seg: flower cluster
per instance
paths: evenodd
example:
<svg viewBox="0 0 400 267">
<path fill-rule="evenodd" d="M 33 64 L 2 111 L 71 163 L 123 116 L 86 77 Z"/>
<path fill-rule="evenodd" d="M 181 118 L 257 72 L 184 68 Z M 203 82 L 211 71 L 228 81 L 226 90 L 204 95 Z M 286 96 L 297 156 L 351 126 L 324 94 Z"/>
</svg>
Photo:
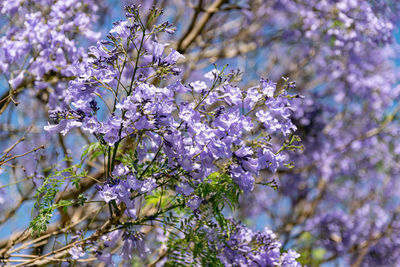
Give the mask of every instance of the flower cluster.
<svg viewBox="0 0 400 267">
<path fill-rule="evenodd" d="M 45 125 L 45 130 L 52 134 L 60 133 L 65 134 L 77 127 L 92 134 L 104 148 L 107 163 L 106 178 L 102 185 L 97 186 L 100 198 L 116 210 L 121 207 L 127 217 L 134 221 L 140 219 L 137 211 L 141 208 L 140 196 L 148 195 L 162 187 L 168 187 L 176 197 L 183 198 L 186 204 L 194 213 L 198 213 L 201 205 L 208 202 L 197 195 L 199 185 L 210 182 L 207 178 L 214 173 L 226 174 L 245 194 L 252 191 L 260 171 L 274 172 L 288 160 L 281 152 L 294 141 L 287 140 L 282 144 L 281 138 L 290 138 L 296 128 L 291 120 L 292 111 L 289 101 L 294 97 L 288 95 L 286 90 L 295 86 L 286 79 L 282 88 L 277 88 L 277 83 L 262 78 L 259 85 L 246 89 L 240 88 L 237 83 L 240 72 L 236 71 L 225 73 L 225 68 L 220 71 L 214 70 L 206 74 L 204 81 L 194 81 L 184 85 L 177 77 L 181 71 L 176 65 L 182 55 L 173 49 L 165 53 L 166 44 L 158 42 L 156 34 L 160 32 L 172 33 L 173 29 L 168 23 L 152 26 L 151 31 L 142 20 L 135 6 L 127 6 L 127 21 L 116 22 L 107 36 L 109 40 L 104 40 L 89 48 L 89 63 L 79 65 L 77 78 L 71 81 L 64 95 L 69 107 L 60 106 L 50 112 L 54 124 Z M 274 263 L 293 262 L 298 255 L 291 253 L 280 256 L 278 245 L 270 247 L 262 234 L 254 234 L 258 245 L 263 247 L 264 252 L 255 253 L 253 259 L 263 265 Z M 126 236 L 123 251 L 134 248 L 145 251 L 141 244 L 141 238 Z M 232 259 L 223 254 L 221 260 L 239 263 L 244 259 Z M 103 253 L 98 258 L 109 263 L 111 258 Z M 238 230 L 237 242 L 245 242 L 240 236 L 242 231 Z M 277 258 L 269 260 L 269 253 L 277 254 Z M 232 242 L 226 249 L 237 250 Z M 153 8 L 152 13 L 156 17 L 160 12 Z M 130 258 L 131 253 L 123 252 L 124 257 Z M 120 149 L 124 143 L 124 154 Z M 250 244 L 242 244 L 250 249 Z"/>
<path fill-rule="evenodd" d="M 362 232 L 386 235 L 391 238 L 384 238 L 386 244 L 392 241 L 392 249 L 397 249 L 397 228 L 386 232 L 385 227 L 376 227 L 377 218 L 386 219 L 397 213 L 398 199 L 395 195 L 399 187 L 399 145 L 397 136 L 399 127 L 397 116 L 399 95 L 398 72 L 390 58 L 397 57 L 397 44 L 393 42 L 394 28 L 399 21 L 400 4 L 394 1 L 360 1 L 356 0 L 326 1 L 281 1 L 248 4 L 249 9 L 243 12 L 249 22 L 260 21 L 260 44 L 267 43 L 269 58 L 266 62 L 273 62 L 278 76 L 284 69 L 305 90 L 301 92 L 307 100 L 292 103 L 296 110 L 294 121 L 305 148 L 303 152 L 290 157 L 297 163 L 293 171 L 284 175 L 278 180 L 279 191 L 272 192 L 267 199 L 263 192 L 253 194 L 241 203 L 256 209 L 243 209 L 246 215 L 257 214 L 267 210 L 277 227 L 287 234 L 291 235 L 293 221 L 299 224 L 306 220 L 320 230 L 312 232 L 316 237 L 311 246 L 321 245 L 326 250 L 334 253 L 331 259 L 348 261 L 347 255 L 356 254 L 372 237 L 361 234 Z M 272 38 L 266 38 L 262 29 L 272 29 Z M 363 210 L 368 207 L 364 217 L 358 216 L 356 210 Z M 339 206 L 343 211 L 326 214 L 326 210 L 336 210 Z M 280 37 L 279 42 L 269 43 L 273 37 Z M 382 246 L 380 253 L 384 255 L 388 246 Z M 288 210 L 275 209 L 286 205 Z M 368 261 L 372 262 L 373 254 L 369 254 Z M 276 55 L 285 55 L 276 61 Z M 299 63 L 293 66 L 293 60 Z M 394 253 L 389 249 L 386 253 Z"/>
<path fill-rule="evenodd" d="M 281 244 L 274 233 L 266 227 L 262 232 L 259 231 L 255 232 L 245 226 L 236 224 L 234 230 L 231 234 L 228 241 L 220 244 L 221 247 L 219 257 L 224 266 L 271 266 L 294 267 L 298 267 L 302 266 L 295 260 L 301 255 L 291 250 L 281 254 Z"/>
<path fill-rule="evenodd" d="M 55 108 L 59 101 L 63 99 L 65 81 L 76 75 L 75 69 L 86 57 L 84 49 L 78 47 L 78 36 L 93 40 L 100 38 L 99 34 L 91 30 L 96 19 L 96 15 L 89 15 L 86 10 L 89 6 L 94 13 L 98 8 L 93 0 L 77 1 L 51 1 L 47 0 L 31 1 L 19 0 L 21 1 L 6 1 L 0 5 L 0 13 L 9 18 L 12 24 L 0 39 L 0 70 L 7 76 L 10 87 L 14 90 L 25 84 L 32 84 L 36 92 L 46 89 L 51 88 L 48 101 L 51 108 Z M 50 79 L 51 74 L 57 73 L 58 79 Z"/>
<path fill-rule="evenodd" d="M 143 233 L 128 230 L 124 231 L 120 230 L 116 230 L 102 237 L 102 249 L 97 248 L 96 252 L 99 260 L 107 264 L 113 264 L 113 260 L 112 258 L 115 253 L 114 249 L 119 242 L 123 242 L 122 248 L 120 253 L 123 259 L 127 260 L 131 260 L 133 258 L 133 254 L 136 253 L 142 258 L 149 254 L 149 249 L 145 243 L 143 237 Z"/>
<path fill-rule="evenodd" d="M 166 44 L 157 43 L 154 33 L 167 29 L 165 24 L 157 26 L 148 34 L 139 23 L 126 21 L 116 23 L 108 36 L 109 40 L 99 42 L 97 46 L 90 48 L 91 62 L 82 68 L 79 78 L 71 81 L 66 94 L 72 108 L 68 111 L 54 111 L 58 114 L 68 113 L 58 124 L 46 126 L 46 130 L 52 133 L 61 132 L 65 134 L 72 128 L 79 127 L 94 134 L 101 142 L 110 146 L 117 146 L 125 138 L 138 139 L 136 144 L 138 163 L 147 165 L 155 160 L 166 163 L 170 169 L 182 169 L 192 186 L 201 181 L 211 173 L 224 169 L 246 193 L 254 188 L 254 177 L 260 170 L 267 169 L 273 171 L 285 161 L 285 157 L 272 151 L 270 137 L 280 132 L 287 137 L 295 128 L 290 119 L 291 112 L 289 99 L 285 91 L 275 96 L 276 84 L 268 80 L 261 80 L 260 85 L 245 91 L 233 83 L 237 73 L 212 72 L 206 75 L 209 81 L 194 81 L 185 86 L 178 80 L 162 87 L 154 85 L 154 79 L 165 78 L 180 72 L 175 64 L 182 55 L 172 49 L 168 56 L 163 55 Z M 94 107 L 99 95 L 104 97 L 107 91 L 112 92 L 114 99 L 114 105 L 108 109 L 113 112 L 102 122 L 97 116 Z M 117 184 L 139 192 L 149 192 L 139 187 L 135 179 L 152 189 L 154 182 L 145 182 L 145 171 L 139 174 L 132 170 L 123 176 L 126 182 Z M 104 196 L 114 192 L 113 200 L 118 194 L 115 184 L 103 188 Z M 264 134 L 245 140 L 243 136 L 250 135 L 260 127 L 265 130 Z M 192 101 L 182 100 L 181 95 L 192 95 Z"/>
<path fill-rule="evenodd" d="M 301 255 L 292 250 L 283 253 L 282 245 L 276 235 L 270 229 L 266 228 L 262 231 L 255 231 L 231 218 L 216 222 L 207 212 L 202 214 L 196 214 L 192 220 L 186 222 L 189 224 L 174 236 L 159 238 L 165 246 L 167 250 L 177 250 L 168 255 L 169 259 L 165 259 L 163 263 L 172 263 L 184 265 L 191 264 L 205 266 L 213 265 L 230 266 L 266 266 L 301 267 L 297 260 Z M 196 258 L 196 254 L 203 254 L 207 255 L 204 260 Z M 182 245 L 182 240 L 188 240 L 189 245 Z M 195 232 L 198 234 L 194 239 L 191 232 Z M 205 240 L 197 238 L 204 235 Z"/>
<path fill-rule="evenodd" d="M 86 0 L 82 1 L 66 1 L 44 0 L 31 1 L 27 0 L 17 0 L 13 1 L 0 1 L 0 23 L 2 27 L 0 35 L 0 72 L 2 76 L 0 102 L 1 125 L 0 136 L 2 150 L 12 146 L 11 155 L 24 154 L 24 157 L 18 157 L 12 160 L 13 166 L 23 166 L 15 170 L 15 175 L 19 177 L 35 177 L 40 185 L 42 177 L 42 171 L 58 160 L 57 156 L 51 153 L 43 153 L 36 148 L 41 146 L 56 148 L 55 142 L 49 142 L 47 134 L 32 134 L 31 129 L 47 121 L 47 108 L 54 108 L 62 105 L 68 82 L 76 75 L 75 71 L 76 67 L 86 61 L 87 55 L 84 48 L 85 44 L 99 38 L 99 33 L 92 31 L 97 24 L 97 14 L 99 1 Z M 54 114 L 51 119 L 57 121 L 63 116 L 79 116 L 79 113 Z M 4 116 L 7 112 L 14 117 L 11 121 L 7 119 L 12 117 Z M 14 129 L 9 131 L 2 127 L 7 124 L 7 129 Z"/>
</svg>

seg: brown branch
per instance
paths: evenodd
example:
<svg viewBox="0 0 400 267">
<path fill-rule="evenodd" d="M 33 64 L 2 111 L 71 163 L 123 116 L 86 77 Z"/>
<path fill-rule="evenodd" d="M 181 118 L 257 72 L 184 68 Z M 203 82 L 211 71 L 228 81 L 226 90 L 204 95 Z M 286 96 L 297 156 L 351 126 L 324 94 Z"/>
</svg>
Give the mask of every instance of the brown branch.
<svg viewBox="0 0 400 267">
<path fill-rule="evenodd" d="M 196 22 L 192 29 L 189 28 L 188 32 L 185 34 L 183 39 L 179 42 L 177 47 L 177 51 L 183 54 L 193 42 L 201 33 L 212 16 L 218 11 L 222 4 L 223 4 L 227 1 L 225 0 L 217 0 L 206 10 L 205 14 L 201 17 L 200 21 Z"/>
<path fill-rule="evenodd" d="M 29 151 L 22 154 L 13 156 L 4 160 L 0 162 L 0 165 L 2 165 L 14 159 L 25 156 L 38 150 L 43 149 L 44 149 L 44 145 L 42 145 L 40 146 L 35 148 Z"/>
</svg>

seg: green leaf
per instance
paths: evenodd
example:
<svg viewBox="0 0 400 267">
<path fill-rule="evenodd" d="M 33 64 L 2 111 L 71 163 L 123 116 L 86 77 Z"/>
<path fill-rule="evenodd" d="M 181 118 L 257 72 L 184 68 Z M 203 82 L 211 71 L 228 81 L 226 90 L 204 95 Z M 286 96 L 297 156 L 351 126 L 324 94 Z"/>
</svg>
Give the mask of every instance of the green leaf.
<svg viewBox="0 0 400 267">
<path fill-rule="evenodd" d="M 318 260 L 316 261 L 320 261 L 323 260 L 325 255 L 327 251 L 323 248 L 316 248 L 312 250 L 311 254 L 313 259 Z"/>
</svg>

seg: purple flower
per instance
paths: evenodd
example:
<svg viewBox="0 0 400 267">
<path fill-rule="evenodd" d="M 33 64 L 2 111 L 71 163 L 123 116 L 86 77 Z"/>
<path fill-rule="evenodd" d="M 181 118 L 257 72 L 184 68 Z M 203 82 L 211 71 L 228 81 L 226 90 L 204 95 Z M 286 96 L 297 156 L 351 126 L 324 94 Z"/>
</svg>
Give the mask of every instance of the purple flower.
<svg viewBox="0 0 400 267">
<path fill-rule="evenodd" d="M 254 184 L 255 180 L 253 176 L 250 172 L 244 170 L 242 167 L 233 165 L 231 168 L 231 175 L 233 179 L 245 193 L 248 193 L 252 191 L 254 187 Z"/>
<path fill-rule="evenodd" d="M 111 232 L 106 235 L 102 236 L 102 238 L 104 241 L 104 245 L 107 247 L 111 247 L 111 248 L 115 247 L 120 240 L 121 236 L 122 236 L 123 232 L 122 230 L 116 230 Z"/>
<path fill-rule="evenodd" d="M 156 188 L 157 186 L 156 180 L 152 178 L 149 178 L 144 180 L 140 189 L 139 190 L 140 193 L 145 193 L 150 192 Z"/>
<path fill-rule="evenodd" d="M 137 252 L 141 258 L 143 258 L 147 256 L 150 252 L 149 248 L 147 246 L 144 241 L 142 233 L 134 232 L 125 232 L 123 237 L 124 239 L 124 243 L 122 249 L 121 255 L 124 259 L 128 260 L 132 259 L 133 253 Z"/>
<path fill-rule="evenodd" d="M 198 209 L 201 204 L 203 200 L 203 199 L 195 195 L 196 196 L 191 197 L 187 202 L 186 205 L 193 210 L 194 210 Z"/>
<path fill-rule="evenodd" d="M 152 43 L 153 47 L 153 51 L 152 55 L 153 57 L 153 62 L 158 63 L 160 63 L 165 47 L 169 45 L 168 43 L 163 44 L 158 42 L 154 42 Z"/>
<path fill-rule="evenodd" d="M 210 80 L 214 80 L 220 73 L 220 71 L 215 69 L 211 70 L 213 71 L 210 71 L 204 75 L 204 77 Z"/>
<path fill-rule="evenodd" d="M 189 84 L 189 85 L 193 90 L 194 92 L 199 94 L 204 93 L 207 88 L 207 86 L 205 82 L 201 81 L 196 81 Z"/>
<path fill-rule="evenodd" d="M 85 253 L 82 248 L 81 246 L 77 245 L 75 246 L 73 246 L 69 251 L 69 252 L 74 260 L 76 260 L 84 256 L 85 254 Z"/>
<path fill-rule="evenodd" d="M 288 250 L 288 252 L 287 253 L 283 253 L 282 258 L 283 258 L 282 263 L 282 267 L 301 267 L 301 266 L 297 261 L 296 263 L 296 259 L 300 257 L 300 254 L 292 250 Z"/>
<path fill-rule="evenodd" d="M 129 169 L 127 166 L 123 165 L 123 163 L 119 163 L 121 164 L 115 166 L 114 171 L 113 170 L 112 175 L 116 177 L 120 177 L 124 176 L 128 174 L 130 170 Z"/>
<path fill-rule="evenodd" d="M 64 119 L 66 120 L 62 120 L 59 124 L 55 125 L 51 125 L 49 124 L 46 126 L 44 126 L 44 130 L 47 132 L 52 135 L 59 133 L 63 134 L 64 135 L 70 130 L 73 128 L 82 126 L 82 122 L 80 122 L 74 119 L 70 120 Z"/>
<path fill-rule="evenodd" d="M 174 65 L 180 58 L 184 58 L 184 56 L 175 50 L 171 48 L 171 51 L 169 55 L 163 59 L 163 62 L 169 65 Z"/>
<path fill-rule="evenodd" d="M 115 188 L 107 184 L 103 186 L 102 189 L 99 194 L 100 194 L 100 197 L 107 203 L 108 203 L 113 200 L 117 199 L 118 196 L 116 192 L 115 193 Z"/>
<path fill-rule="evenodd" d="M 135 176 L 131 174 L 127 176 L 127 180 L 128 184 L 132 190 L 139 191 L 142 187 L 143 183 L 144 182 L 140 180 L 135 177 Z"/>
<path fill-rule="evenodd" d="M 110 33 L 114 33 L 118 36 L 122 38 L 126 38 L 130 36 L 130 30 L 128 26 L 128 21 L 124 21 L 122 22 L 118 22 L 114 23 L 114 27 L 110 30 Z"/>
<path fill-rule="evenodd" d="M 93 134 L 94 133 L 99 131 L 99 128 L 101 125 L 95 117 L 86 117 L 82 124 L 82 129 L 87 131 Z"/>
<path fill-rule="evenodd" d="M 12 88 L 15 89 L 23 82 L 24 78 L 24 71 L 21 71 L 15 78 L 8 81 Z"/>
<path fill-rule="evenodd" d="M 176 187 L 176 192 L 185 195 L 183 196 L 187 196 L 194 192 L 194 189 L 186 182 L 184 183 L 180 184 L 182 185 Z"/>
</svg>

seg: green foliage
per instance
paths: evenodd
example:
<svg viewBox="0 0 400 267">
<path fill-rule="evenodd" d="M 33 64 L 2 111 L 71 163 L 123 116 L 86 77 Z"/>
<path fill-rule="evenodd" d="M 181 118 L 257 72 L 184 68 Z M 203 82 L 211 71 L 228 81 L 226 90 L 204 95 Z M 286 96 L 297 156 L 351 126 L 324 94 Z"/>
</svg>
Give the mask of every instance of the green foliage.
<svg viewBox="0 0 400 267">
<path fill-rule="evenodd" d="M 84 156 L 89 156 L 89 159 L 92 160 L 105 153 L 106 149 L 104 145 L 103 145 L 99 142 L 94 142 L 90 144 L 84 146 L 84 150 L 81 156 L 81 161 L 86 157 Z"/>
<path fill-rule="evenodd" d="M 278 188 L 278 185 L 276 180 L 274 179 L 270 180 L 272 181 L 266 182 L 259 182 L 255 184 L 258 184 L 262 185 L 267 186 L 275 190 L 279 189 Z"/>
<path fill-rule="evenodd" d="M 167 244 L 168 250 L 167 252 L 169 261 L 164 266 L 223 266 L 217 256 L 217 248 L 213 246 L 208 237 L 208 230 L 211 225 L 211 221 L 206 218 L 198 219 L 194 214 L 186 218 L 176 218 L 167 217 L 164 221 L 164 230 L 168 239 Z M 174 221 L 176 223 L 175 232 L 171 223 Z"/>
<path fill-rule="evenodd" d="M 296 145 L 296 143 L 301 142 L 301 138 L 299 136 L 295 135 L 292 135 L 288 138 L 290 139 L 285 140 L 285 141 L 282 146 L 276 153 L 277 154 L 278 154 L 284 150 L 289 149 L 287 150 L 294 151 L 295 151 L 299 149 L 302 150 L 304 149 L 303 145 Z"/>
<path fill-rule="evenodd" d="M 221 174 L 217 172 L 214 172 L 207 177 L 197 188 L 195 194 L 206 200 L 208 204 L 210 204 L 214 214 L 220 216 L 227 203 L 232 210 L 237 206 L 239 198 L 240 190 L 239 186 L 235 183 L 229 175 L 225 173 Z"/>
<path fill-rule="evenodd" d="M 83 205 L 86 199 L 83 195 L 80 195 L 77 200 L 55 200 L 61 188 L 68 178 L 77 189 L 79 185 L 80 179 L 87 176 L 87 171 L 78 172 L 82 169 L 81 163 L 55 172 L 44 179 L 42 186 L 36 191 L 35 198 L 34 211 L 36 215 L 32 220 L 29 227 L 32 235 L 39 235 L 47 229 L 47 225 L 49 224 L 55 210 L 61 208 L 62 208 L 63 212 L 67 212 L 68 207 L 76 204 Z M 68 162 L 71 159 L 67 159 Z"/>
<path fill-rule="evenodd" d="M 216 172 L 209 175 L 202 183 L 198 185 L 194 194 L 204 199 L 198 211 L 193 211 L 187 207 L 185 210 L 185 216 L 177 217 L 171 213 L 163 219 L 163 224 L 165 233 L 168 238 L 167 242 L 168 252 L 167 251 L 169 262 L 164 266 L 223 266 L 218 257 L 218 248 L 214 240 L 210 239 L 210 228 L 217 237 L 219 241 L 229 239 L 229 234 L 231 231 L 231 225 L 230 221 L 226 219 L 223 213 L 226 207 L 233 209 L 237 208 L 240 191 L 240 189 L 227 173 L 221 174 Z M 187 202 L 190 196 L 184 198 Z"/>
<path fill-rule="evenodd" d="M 309 232 L 303 232 L 299 237 L 297 243 L 301 249 L 297 249 L 301 255 L 301 256 L 298 260 L 302 265 L 313 266 L 317 266 L 321 265 L 326 255 L 327 251 L 327 250 L 321 247 L 315 247 L 316 238 Z"/>
</svg>

